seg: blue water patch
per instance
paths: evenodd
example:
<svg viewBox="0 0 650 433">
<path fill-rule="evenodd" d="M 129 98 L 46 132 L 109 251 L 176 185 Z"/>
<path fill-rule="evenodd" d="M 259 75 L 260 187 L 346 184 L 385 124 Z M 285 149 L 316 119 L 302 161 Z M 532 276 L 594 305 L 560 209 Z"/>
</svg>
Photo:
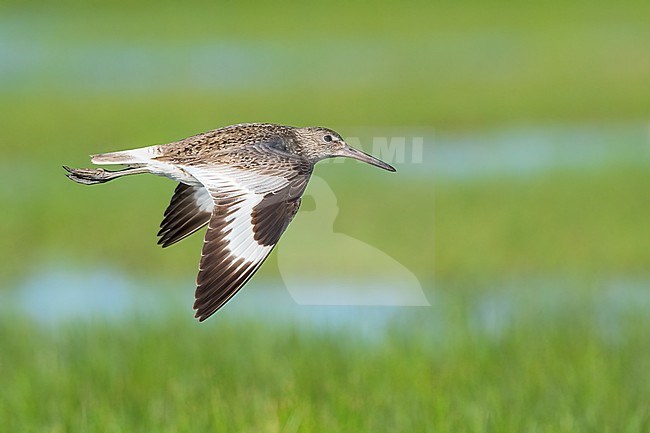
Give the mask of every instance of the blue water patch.
<svg viewBox="0 0 650 433">
<path fill-rule="evenodd" d="M 259 44 L 235 43 L 231 41 L 215 41 L 209 44 L 197 44 L 179 46 L 119 44 L 106 42 L 85 43 L 81 42 L 58 49 L 48 41 L 36 38 L 6 37 L 0 39 L 0 89 L 33 89 L 41 86 L 73 92 L 148 93 L 176 88 L 207 90 L 234 90 L 250 87 L 252 83 L 264 82 L 267 87 L 270 83 L 281 82 L 282 72 L 278 65 L 283 64 L 268 56 L 275 50 Z M 282 61 L 282 49 L 278 53 Z"/>
<path fill-rule="evenodd" d="M 626 124 L 588 124 L 566 125 L 518 126 L 472 132 L 455 132 L 418 128 L 350 128 L 349 141 L 396 166 L 401 176 L 418 177 L 446 180 L 470 180 L 485 177 L 505 176 L 530 177 L 552 170 L 564 170 L 585 169 L 617 165 L 644 167 L 650 168 L 650 124 L 630 123 Z"/>
<path fill-rule="evenodd" d="M 605 338 L 615 342 L 619 338 L 623 319 L 632 315 L 647 319 L 646 324 L 650 326 L 650 281 L 623 279 L 605 280 L 587 294 L 574 289 L 574 283 L 560 279 L 538 280 L 495 283 L 462 304 L 440 290 L 427 290 L 431 307 L 347 306 L 306 306 L 296 304 L 281 282 L 253 281 L 211 320 L 232 322 L 253 321 L 273 326 L 289 325 L 324 332 L 343 332 L 371 340 L 381 339 L 394 323 L 418 323 L 418 332 L 424 332 L 432 338 L 443 342 L 459 332 L 459 326 L 466 332 L 497 340 L 521 324 L 570 323 L 576 315 L 592 317 L 594 325 Z M 131 278 L 116 270 L 99 268 L 86 270 L 52 266 L 45 266 L 11 290 L 0 293 L 0 314 L 22 314 L 47 327 L 55 327 L 61 324 L 82 321 L 118 322 L 136 317 L 146 320 L 162 320 L 170 315 L 191 317 L 193 297 L 192 278 L 176 282 L 148 281 Z M 450 315 L 460 307 L 465 313 L 464 325 Z"/>
<path fill-rule="evenodd" d="M 174 43 L 126 42 L 99 40 L 91 41 L 75 40 L 64 43 L 48 35 L 48 31 L 37 25 L 36 17 L 20 19 L 14 17 L 14 21 L 0 19 L 0 90 L 15 90 L 46 88 L 50 90 L 56 89 L 74 94 L 91 92 L 116 94 L 149 93 L 169 90 L 230 91 L 311 86 L 317 82 L 322 86 L 367 84 L 372 80 L 381 85 L 382 77 L 350 74 L 348 68 L 329 68 L 314 74 L 315 69 L 330 52 L 342 64 L 362 64 L 370 70 L 381 70 L 393 67 L 385 57 L 383 47 L 374 41 L 350 41 L 334 40 L 315 42 L 311 50 L 304 50 L 302 46 L 275 40 L 252 41 L 228 39 L 215 39 Z M 15 23 L 21 23 L 31 30 L 26 31 Z M 292 65 L 292 74 L 287 74 L 287 65 Z M 295 62 L 298 55 L 302 61 Z"/>
<path fill-rule="evenodd" d="M 14 290 L 3 293 L 2 305 L 7 309 L 10 304 L 12 312 L 18 310 L 23 314 L 41 323 L 50 325 L 73 320 L 90 320 L 95 319 L 120 320 L 135 313 L 148 314 L 165 307 L 167 298 L 160 297 L 152 289 L 149 282 L 143 290 L 143 284 L 115 270 L 98 268 L 89 270 L 83 270 L 66 267 L 44 266 L 41 270 L 31 274 Z"/>
</svg>

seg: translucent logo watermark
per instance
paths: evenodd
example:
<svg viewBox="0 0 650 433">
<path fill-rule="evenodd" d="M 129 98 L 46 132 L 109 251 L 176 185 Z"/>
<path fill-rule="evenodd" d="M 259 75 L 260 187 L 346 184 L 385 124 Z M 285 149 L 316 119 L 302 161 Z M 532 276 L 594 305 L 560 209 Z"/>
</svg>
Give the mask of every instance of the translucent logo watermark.
<svg viewBox="0 0 650 433">
<path fill-rule="evenodd" d="M 371 154 L 381 160 L 391 164 L 422 164 L 424 161 L 424 137 L 420 136 L 375 136 L 370 139 L 363 140 L 359 137 L 352 136 L 345 138 L 346 143 L 350 146 Z M 325 159 L 321 162 L 334 163 L 342 163 L 346 158 Z"/>
<path fill-rule="evenodd" d="M 337 200 L 333 190 L 321 177 L 313 176 L 303 199 L 303 210 L 297 215 L 278 246 L 277 259 L 281 277 L 292 298 L 300 305 L 346 305 L 429 306 L 420 281 L 408 268 L 383 251 L 356 238 L 334 231 L 334 223 L 338 213 Z"/>
</svg>

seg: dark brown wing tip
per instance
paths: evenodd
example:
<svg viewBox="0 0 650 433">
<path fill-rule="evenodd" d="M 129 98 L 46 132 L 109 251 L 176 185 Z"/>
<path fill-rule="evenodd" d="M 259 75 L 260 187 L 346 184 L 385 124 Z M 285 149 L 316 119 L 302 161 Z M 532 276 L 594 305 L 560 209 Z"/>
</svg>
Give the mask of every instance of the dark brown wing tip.
<svg viewBox="0 0 650 433">
<path fill-rule="evenodd" d="M 168 241 L 168 234 L 169 230 L 161 227 L 161 228 L 156 235 L 158 237 L 157 241 L 157 245 L 159 245 L 163 248 L 165 248 L 171 245 Z M 161 225 L 162 227 L 162 222 Z"/>
<path fill-rule="evenodd" d="M 174 241 L 168 237 L 166 233 L 164 234 L 160 234 L 160 232 L 157 236 L 161 237 L 157 240 L 157 245 L 159 245 L 163 248 L 166 248 L 176 243 L 176 241 Z"/>
<path fill-rule="evenodd" d="M 160 238 L 157 242 L 158 243 L 156 244 L 161 246 L 161 248 L 166 248 L 173 244 L 166 242 L 161 239 Z"/>
<path fill-rule="evenodd" d="M 205 308 L 205 305 L 200 305 L 197 299 L 195 297 L 193 308 L 195 311 L 194 317 L 201 323 L 209 318 L 217 312 L 221 308 Z"/>
<path fill-rule="evenodd" d="M 195 313 L 194 317 L 201 323 L 203 322 L 212 316 L 216 311 L 217 310 L 207 313 L 203 311 L 197 310 Z"/>
<path fill-rule="evenodd" d="M 220 308 L 206 308 L 206 306 L 201 304 L 195 296 L 193 307 L 194 312 L 195 310 L 194 318 L 198 320 L 200 324 L 205 321 L 216 313 Z M 198 286 L 197 289 L 198 291 Z"/>
</svg>

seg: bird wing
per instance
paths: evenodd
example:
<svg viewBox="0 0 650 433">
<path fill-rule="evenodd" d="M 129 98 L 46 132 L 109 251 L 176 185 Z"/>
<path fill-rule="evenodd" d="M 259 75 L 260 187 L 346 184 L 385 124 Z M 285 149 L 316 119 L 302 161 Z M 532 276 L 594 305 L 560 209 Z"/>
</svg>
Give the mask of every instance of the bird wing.
<svg viewBox="0 0 650 433">
<path fill-rule="evenodd" d="M 206 225 L 209 221 L 214 205 L 213 199 L 207 190 L 201 186 L 193 186 L 182 183 L 179 183 L 164 214 L 160 227 L 158 244 L 167 247 L 183 239 Z"/>
<path fill-rule="evenodd" d="M 313 167 L 309 161 L 291 154 L 262 146 L 254 146 L 233 153 L 226 158 L 222 158 L 223 163 L 213 162 L 207 164 L 182 167 L 205 186 L 214 203 L 203 245 L 194 303 L 195 315 L 201 321 L 207 319 L 232 298 L 253 275 L 265 260 L 296 213 Z"/>
</svg>

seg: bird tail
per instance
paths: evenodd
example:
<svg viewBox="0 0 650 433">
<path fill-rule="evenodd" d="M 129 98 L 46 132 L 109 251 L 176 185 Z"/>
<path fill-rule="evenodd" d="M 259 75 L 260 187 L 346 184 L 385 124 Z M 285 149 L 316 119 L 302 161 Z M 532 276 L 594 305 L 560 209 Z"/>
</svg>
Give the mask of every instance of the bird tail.
<svg viewBox="0 0 650 433">
<path fill-rule="evenodd" d="M 118 164 L 124 165 L 137 164 L 146 164 L 153 158 L 160 155 L 159 146 L 150 146 L 147 147 L 129 150 L 106 153 L 94 155 L 91 155 L 91 161 L 95 164 L 107 165 Z"/>
</svg>

